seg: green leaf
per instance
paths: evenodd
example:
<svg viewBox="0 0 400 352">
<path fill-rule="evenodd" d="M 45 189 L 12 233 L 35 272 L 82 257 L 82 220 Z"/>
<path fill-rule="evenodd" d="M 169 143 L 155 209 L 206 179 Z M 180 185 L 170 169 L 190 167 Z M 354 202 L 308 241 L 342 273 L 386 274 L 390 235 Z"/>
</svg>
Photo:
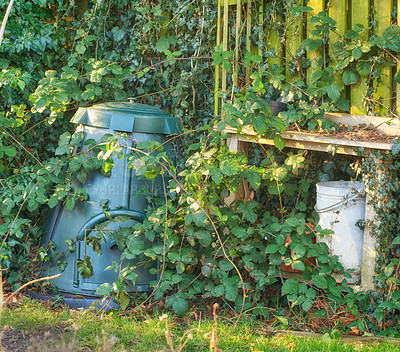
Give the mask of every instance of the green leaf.
<svg viewBox="0 0 400 352">
<path fill-rule="evenodd" d="M 290 278 L 286 280 L 282 286 L 282 295 L 293 294 L 294 294 L 298 291 L 299 285 L 299 280 L 294 278 Z"/>
<path fill-rule="evenodd" d="M 314 299 L 316 295 L 316 293 L 317 293 L 315 289 L 311 288 L 308 288 L 306 293 L 305 295 L 307 298 Z"/>
<path fill-rule="evenodd" d="M 61 272 L 64 272 L 68 265 L 68 262 L 62 261 L 57 261 L 57 265 Z"/>
<path fill-rule="evenodd" d="M 384 270 L 384 273 L 386 277 L 390 277 L 392 274 L 394 270 L 394 266 L 392 265 L 387 265 Z"/>
<path fill-rule="evenodd" d="M 223 295 L 225 293 L 225 289 L 223 285 L 219 285 L 215 286 L 211 291 L 211 294 L 215 297 L 219 297 Z"/>
<path fill-rule="evenodd" d="M 17 153 L 17 152 L 16 148 L 15 148 L 11 146 L 7 146 L 1 147 L 0 145 L 1 150 L 8 156 L 10 157 L 14 157 Z"/>
<path fill-rule="evenodd" d="M 51 196 L 48 202 L 48 206 L 51 208 L 53 208 L 57 205 L 59 201 L 58 197 L 54 196 Z"/>
<path fill-rule="evenodd" d="M 90 81 L 96 83 L 100 83 L 102 79 L 102 74 L 97 70 L 90 72 Z"/>
<path fill-rule="evenodd" d="M 265 250 L 266 255 L 267 254 L 274 253 L 278 252 L 280 246 L 276 244 L 270 244 L 269 246 L 268 244 Z"/>
<path fill-rule="evenodd" d="M 113 288 L 111 284 L 109 283 L 105 283 L 103 284 L 97 288 L 96 293 L 96 295 L 103 296 L 110 296 L 113 292 Z"/>
<path fill-rule="evenodd" d="M 86 47 L 84 45 L 80 44 L 78 44 L 75 49 L 77 53 L 82 54 L 86 51 Z"/>
<path fill-rule="evenodd" d="M 175 297 L 177 296 L 171 298 L 172 300 L 173 298 L 172 307 L 175 313 L 178 317 L 182 317 L 187 313 L 189 306 L 189 304 L 187 300 L 180 297 Z"/>
<path fill-rule="evenodd" d="M 262 135 L 264 134 L 266 130 L 266 126 L 265 117 L 263 114 L 259 114 L 256 116 L 254 116 L 251 122 L 254 129 L 258 134 Z"/>
<path fill-rule="evenodd" d="M 352 54 L 355 60 L 357 60 L 361 57 L 363 53 L 361 49 L 359 48 L 355 48 L 352 50 Z"/>
<path fill-rule="evenodd" d="M 285 146 L 285 142 L 281 135 L 277 134 L 276 136 L 275 134 L 274 140 L 274 144 L 276 148 L 280 151 L 282 151 L 282 150 Z"/>
<path fill-rule="evenodd" d="M 307 312 L 312 306 L 313 302 L 312 299 L 308 298 L 307 298 L 303 301 L 302 306 L 303 310 Z"/>
<path fill-rule="evenodd" d="M 278 232 L 280 231 L 282 227 L 280 223 L 276 222 L 275 222 L 271 224 L 270 223 L 269 228 L 272 229 L 270 230 L 274 232 Z"/>
<path fill-rule="evenodd" d="M 117 301 L 120 305 L 122 310 L 127 310 L 125 309 L 129 306 L 130 300 L 129 296 L 125 291 L 121 291 L 117 293 L 116 298 Z"/>
<path fill-rule="evenodd" d="M 361 77 L 367 77 L 370 73 L 372 69 L 372 61 L 368 60 L 362 60 L 358 62 L 357 63 L 356 68 Z"/>
<path fill-rule="evenodd" d="M 345 85 L 350 85 L 355 84 L 359 81 L 360 77 L 358 73 L 350 69 L 346 69 L 343 74 L 342 76 L 342 80 Z"/>
<path fill-rule="evenodd" d="M 303 262 L 296 260 L 298 261 L 294 261 L 292 265 L 292 268 L 295 269 L 302 271 L 306 270 L 305 269 L 305 266 Z"/>
<path fill-rule="evenodd" d="M 348 30 L 347 32 L 346 30 L 345 37 L 348 39 L 353 39 L 355 40 L 359 38 L 359 32 L 358 32 L 354 30 Z"/>
<path fill-rule="evenodd" d="M 400 70 L 398 71 L 397 71 L 396 75 L 394 77 L 395 82 L 399 84 L 400 84 Z"/>
<path fill-rule="evenodd" d="M 315 274 L 316 275 L 312 275 L 313 282 L 315 286 L 321 289 L 325 289 L 329 287 L 328 286 L 326 279 L 322 276 Z"/>
<path fill-rule="evenodd" d="M 84 278 L 90 278 L 93 274 L 93 268 L 89 256 L 86 256 L 85 259 L 78 259 L 77 262 L 77 266 L 79 274 Z"/>
<path fill-rule="evenodd" d="M 166 37 L 161 37 L 157 42 L 155 47 L 157 51 L 162 52 L 166 51 L 169 48 L 170 44 L 170 43 Z"/>
<path fill-rule="evenodd" d="M 337 108 L 344 111 L 349 111 L 350 107 L 350 105 L 349 100 L 346 99 L 342 97 L 340 97 L 337 103 Z"/>
<path fill-rule="evenodd" d="M 397 155 L 400 151 L 400 142 L 399 138 L 397 138 L 393 140 L 392 150 L 392 154 L 394 155 Z M 398 238 L 397 236 L 395 240 Z"/>
<path fill-rule="evenodd" d="M 327 87 L 327 92 L 328 96 L 332 99 L 332 101 L 336 102 L 340 97 L 340 93 L 341 89 L 339 85 L 335 84 L 333 84 Z"/>
<path fill-rule="evenodd" d="M 240 172 L 241 171 L 241 167 L 237 161 L 233 159 L 226 159 L 222 161 L 220 165 L 220 170 L 223 174 L 228 176 L 232 176 Z"/>
<path fill-rule="evenodd" d="M 72 211 L 73 208 L 75 204 L 75 199 L 71 198 L 68 198 L 65 202 L 65 204 L 66 208 L 70 211 Z"/>
<path fill-rule="evenodd" d="M 79 181 L 84 184 L 86 183 L 88 175 L 87 171 L 85 169 L 81 168 L 82 169 L 78 170 L 77 174 L 76 174 Z"/>
<path fill-rule="evenodd" d="M 400 243 L 400 236 L 399 236 L 395 237 L 396 238 L 392 241 L 392 245 L 399 245 Z"/>
</svg>

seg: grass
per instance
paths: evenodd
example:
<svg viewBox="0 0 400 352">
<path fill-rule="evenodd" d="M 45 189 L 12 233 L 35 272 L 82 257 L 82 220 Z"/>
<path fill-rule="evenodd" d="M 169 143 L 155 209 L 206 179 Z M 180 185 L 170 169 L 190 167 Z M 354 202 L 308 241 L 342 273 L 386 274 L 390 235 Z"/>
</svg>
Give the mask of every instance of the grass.
<svg viewBox="0 0 400 352">
<path fill-rule="evenodd" d="M 4 309 L 1 319 L 1 325 L 10 327 L 3 332 L 3 340 L 10 334 L 22 331 L 26 334 L 30 334 L 23 343 L 42 345 L 36 349 L 43 352 L 52 351 L 135 351 L 170 351 L 171 344 L 167 344 L 166 331 L 169 331 L 174 343 L 174 351 L 179 351 L 179 347 L 186 341 L 187 343 L 181 351 L 256 351 L 288 351 L 292 352 L 327 351 L 345 352 L 350 351 L 382 351 L 389 352 L 400 351 L 400 346 L 384 342 L 377 344 L 367 344 L 359 342 L 347 343 L 327 338 L 309 338 L 287 335 L 280 335 L 266 336 L 264 332 L 265 323 L 242 319 L 235 330 L 227 336 L 233 325 L 233 320 L 222 317 L 218 320 L 216 331 L 219 338 L 218 345 L 210 348 L 210 339 L 215 323 L 211 320 L 195 320 L 189 317 L 184 319 L 175 319 L 170 316 L 165 316 L 160 320 L 160 313 L 145 314 L 141 313 L 121 315 L 119 311 L 114 311 L 106 313 L 90 309 L 85 311 L 71 310 L 64 308 L 50 309 L 47 304 L 24 298 L 16 304 Z"/>
</svg>

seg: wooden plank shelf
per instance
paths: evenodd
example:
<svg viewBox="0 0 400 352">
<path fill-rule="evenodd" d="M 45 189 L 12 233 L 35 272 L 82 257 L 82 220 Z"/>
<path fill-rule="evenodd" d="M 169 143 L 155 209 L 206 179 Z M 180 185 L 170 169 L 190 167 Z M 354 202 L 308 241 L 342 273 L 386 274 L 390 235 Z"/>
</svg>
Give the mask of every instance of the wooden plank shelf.
<svg viewBox="0 0 400 352">
<path fill-rule="evenodd" d="M 286 132 L 281 134 L 282 137 L 285 141 L 287 147 L 299 149 L 312 150 L 332 153 L 333 154 L 359 155 L 359 149 L 362 148 L 364 152 L 375 150 L 387 151 L 392 149 L 392 143 L 382 142 L 358 141 L 341 138 L 337 138 L 325 136 L 316 133 L 308 132 Z M 267 145 L 274 145 L 274 141 L 272 138 L 256 137 L 256 133 L 252 130 L 248 128 L 244 128 L 240 136 L 237 136 L 239 142 L 252 142 Z M 227 128 L 224 132 L 233 136 L 237 135 L 237 130 L 233 128 Z"/>
</svg>

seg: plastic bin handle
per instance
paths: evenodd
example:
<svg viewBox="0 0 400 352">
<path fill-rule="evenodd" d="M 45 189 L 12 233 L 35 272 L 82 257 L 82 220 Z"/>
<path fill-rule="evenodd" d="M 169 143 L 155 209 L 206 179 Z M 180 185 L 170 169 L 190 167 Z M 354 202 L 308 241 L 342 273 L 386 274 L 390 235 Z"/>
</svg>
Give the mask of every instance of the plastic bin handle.
<svg viewBox="0 0 400 352">
<path fill-rule="evenodd" d="M 97 224 L 110 220 L 110 217 L 114 218 L 118 216 L 126 216 L 134 220 L 139 222 L 143 222 L 146 217 L 143 213 L 137 211 L 126 209 L 113 209 L 115 210 L 108 211 L 107 214 L 103 213 L 98 214 L 92 218 L 82 226 L 77 235 L 76 239 L 78 243 L 78 247 L 76 252 L 76 259 L 80 258 L 80 241 L 83 241 L 85 238 L 85 231 L 93 229 Z M 73 286 L 78 288 L 79 282 L 79 274 L 76 265 L 74 267 L 74 271 Z"/>
</svg>

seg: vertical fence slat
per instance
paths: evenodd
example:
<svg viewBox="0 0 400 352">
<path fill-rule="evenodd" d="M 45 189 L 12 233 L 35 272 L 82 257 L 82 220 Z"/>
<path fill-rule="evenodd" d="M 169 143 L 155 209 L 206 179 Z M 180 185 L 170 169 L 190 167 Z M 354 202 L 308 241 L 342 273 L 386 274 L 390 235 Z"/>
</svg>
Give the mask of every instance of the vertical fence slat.
<svg viewBox="0 0 400 352">
<path fill-rule="evenodd" d="M 397 107 L 396 111 L 398 116 L 400 116 L 400 85 L 398 82 L 396 85 L 396 107 Z M 397 26 L 400 26 L 400 0 L 397 0 Z M 399 73 L 400 69 L 400 64 L 398 64 L 397 66 L 397 70 Z"/>
<path fill-rule="evenodd" d="M 392 86 L 392 74 L 390 66 L 387 65 L 381 69 L 381 81 L 378 86 L 376 92 L 375 99 L 382 99 L 383 106 L 378 107 L 379 112 L 385 115 L 391 110 Z M 385 29 L 390 26 L 391 22 L 391 13 L 393 6 L 393 0 L 387 0 L 383 1 L 380 1 L 378 6 L 375 7 L 375 19 L 377 22 L 377 26 L 375 30 L 376 35 L 381 36 Z"/>
<path fill-rule="evenodd" d="M 223 24 L 222 43 L 222 47 L 223 51 L 227 51 L 228 49 L 229 24 L 229 4 L 228 0 L 224 0 Z M 227 72 L 222 66 L 222 75 L 221 80 L 222 78 L 221 86 L 222 92 L 226 92 L 227 88 Z M 222 109 L 223 102 L 222 100 L 221 103 L 221 107 Z"/>
<path fill-rule="evenodd" d="M 335 66 L 337 63 L 332 52 L 331 46 L 333 42 L 341 39 L 341 36 L 343 36 L 347 29 L 347 0 L 330 0 L 331 6 L 329 9 L 329 16 L 336 21 L 337 34 L 332 32 L 331 31 L 330 38 L 330 52 L 332 60 L 332 64 Z M 339 85 L 342 89 L 345 87 L 339 74 L 335 78 L 335 83 Z"/>
<path fill-rule="evenodd" d="M 240 38 L 241 18 L 241 0 L 237 0 L 236 9 L 236 22 L 235 27 L 236 31 L 235 36 L 236 34 L 235 43 L 235 59 L 233 76 L 233 83 L 235 87 L 238 87 L 238 82 L 239 68 L 238 64 L 239 60 L 240 42 Z"/>
<path fill-rule="evenodd" d="M 277 31 L 272 29 L 271 28 L 267 34 L 266 34 L 268 39 L 267 42 L 269 42 L 269 47 L 274 49 L 275 53 L 275 57 L 268 58 L 268 63 L 271 65 L 275 64 L 279 66 L 281 66 L 282 65 L 283 55 L 281 39 L 278 35 Z M 281 22 L 282 18 L 281 17 L 277 15 L 273 15 L 272 20 L 272 21 L 277 22 Z M 270 7 L 271 7 L 271 3 L 269 3 L 265 6 Z"/>
<path fill-rule="evenodd" d="M 368 39 L 369 18 L 370 12 L 370 0 L 352 0 L 351 7 L 351 25 L 354 29 L 355 24 L 362 24 L 364 27 L 363 38 L 364 40 Z M 367 92 L 367 86 L 364 79 L 360 79 L 359 83 L 351 89 L 351 103 L 350 114 L 366 114 L 368 109 L 364 106 L 363 97 Z"/>
<path fill-rule="evenodd" d="M 217 115 L 219 114 L 219 91 L 220 75 L 220 71 L 221 69 L 220 65 L 216 65 L 215 70 L 215 79 L 214 86 L 215 84 L 214 97 L 214 114 Z M 218 0 L 218 5 L 217 12 L 218 10 L 217 19 L 217 27 L 216 46 L 220 45 L 221 41 L 221 0 Z"/>
<path fill-rule="evenodd" d="M 297 74 L 293 77 L 291 77 L 290 72 L 289 63 L 294 59 L 296 55 L 296 51 L 300 48 L 300 45 L 303 39 L 303 19 L 300 17 L 294 19 L 291 17 L 291 13 L 288 9 L 286 12 L 286 21 L 287 25 L 285 41 L 286 55 L 285 59 L 286 61 L 286 76 L 289 81 L 294 81 L 299 78 L 299 74 Z M 297 0 L 298 6 L 302 6 L 303 0 Z"/>
<path fill-rule="evenodd" d="M 307 69 L 307 80 L 310 80 L 313 73 L 318 69 L 317 64 L 318 60 L 321 56 L 320 50 L 315 50 L 308 53 L 308 57 L 311 62 L 311 67 Z M 324 11 L 325 7 L 325 0 L 308 0 L 307 6 L 313 8 L 313 14 L 318 15 L 319 12 Z M 315 29 L 316 24 L 311 24 L 310 21 L 312 14 L 308 12 L 307 19 L 307 38 L 317 39 L 316 36 L 310 34 L 313 29 Z"/>
<path fill-rule="evenodd" d="M 251 9 L 252 3 L 251 5 L 252 0 L 248 0 L 247 3 L 247 8 L 246 27 L 246 51 L 249 52 L 251 51 L 251 42 L 250 35 L 251 37 L 252 18 Z M 247 66 L 246 69 L 246 88 L 250 85 L 251 67 Z"/>
<path fill-rule="evenodd" d="M 261 43 L 263 40 L 263 33 L 262 35 L 263 30 L 264 14 L 264 0 L 260 0 L 259 9 L 258 24 L 259 22 L 259 42 Z M 262 57 L 263 53 L 262 52 L 262 48 L 258 47 L 257 53 Z"/>
</svg>

